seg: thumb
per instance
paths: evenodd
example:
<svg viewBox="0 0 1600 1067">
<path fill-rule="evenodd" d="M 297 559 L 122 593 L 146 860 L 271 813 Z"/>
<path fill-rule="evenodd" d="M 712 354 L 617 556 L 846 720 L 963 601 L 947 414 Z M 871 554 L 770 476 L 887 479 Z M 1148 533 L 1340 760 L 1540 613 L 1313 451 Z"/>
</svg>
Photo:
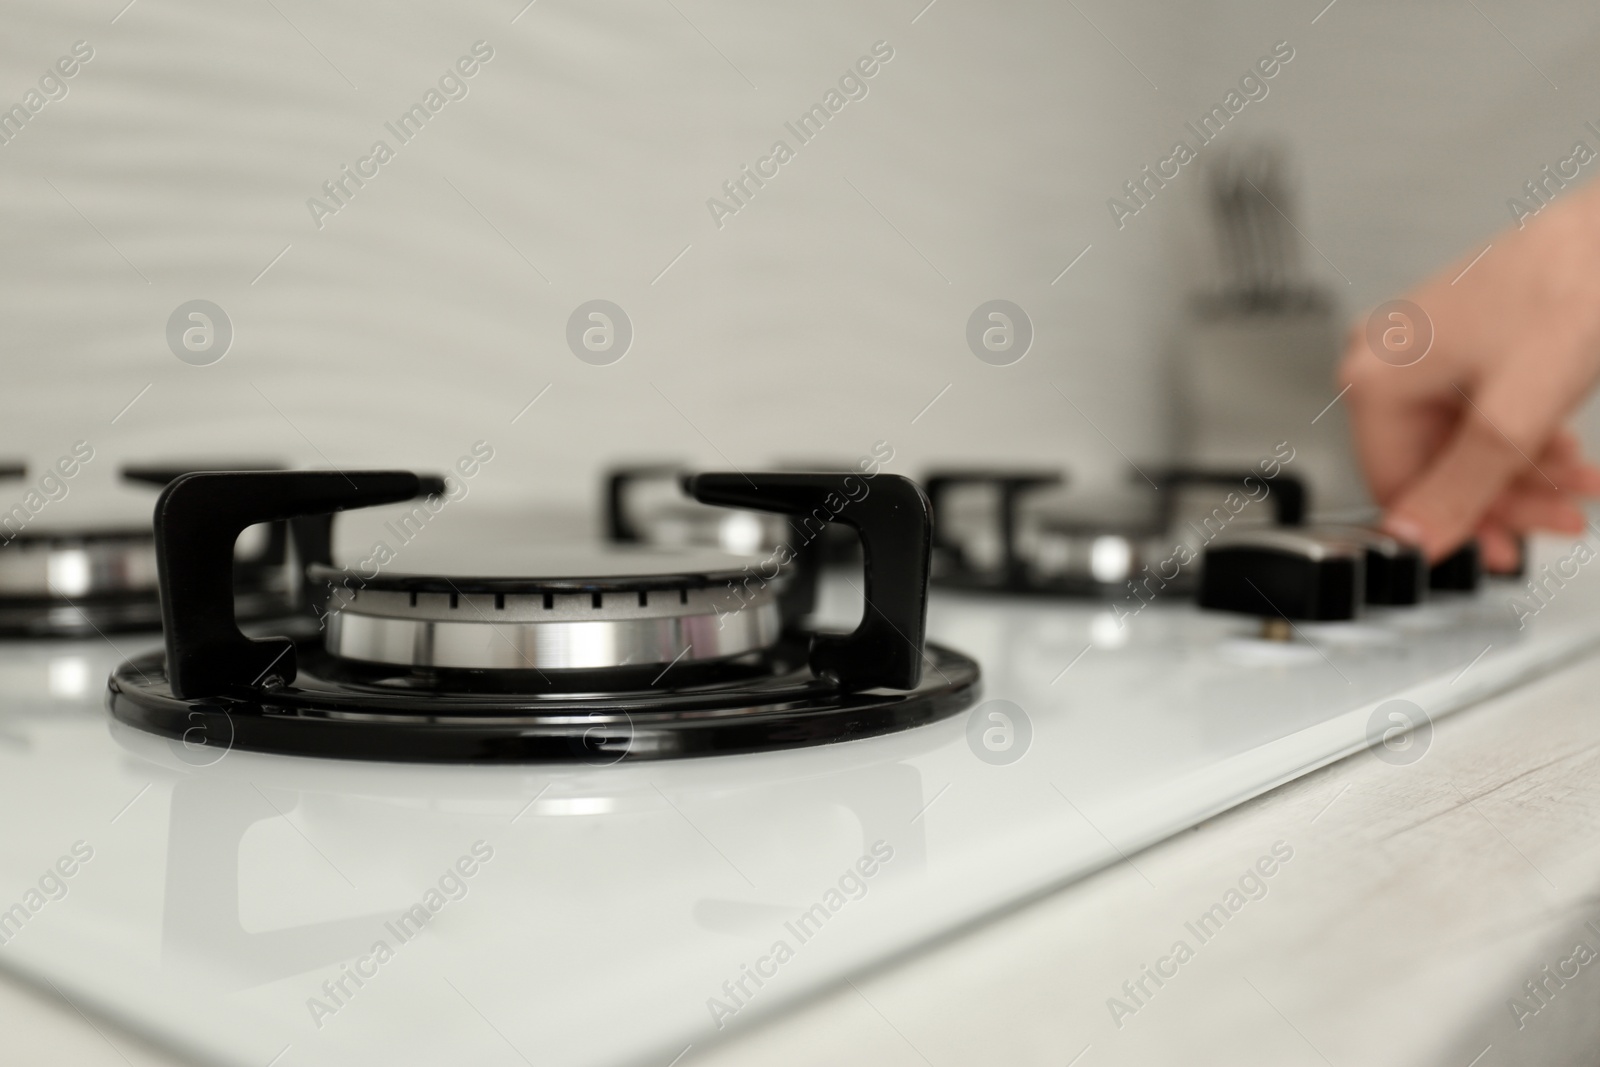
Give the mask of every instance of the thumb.
<svg viewBox="0 0 1600 1067">
<path fill-rule="evenodd" d="M 1448 555 L 1466 541 L 1494 501 L 1509 484 L 1528 469 L 1548 432 L 1535 412 L 1529 410 L 1523 397 L 1516 417 L 1498 421 L 1463 394 L 1464 405 L 1461 417 L 1443 449 L 1415 482 L 1399 495 L 1384 518 L 1384 528 L 1393 535 L 1421 547 L 1431 561 Z M 1553 421 L 1559 412 L 1548 412 Z"/>
</svg>

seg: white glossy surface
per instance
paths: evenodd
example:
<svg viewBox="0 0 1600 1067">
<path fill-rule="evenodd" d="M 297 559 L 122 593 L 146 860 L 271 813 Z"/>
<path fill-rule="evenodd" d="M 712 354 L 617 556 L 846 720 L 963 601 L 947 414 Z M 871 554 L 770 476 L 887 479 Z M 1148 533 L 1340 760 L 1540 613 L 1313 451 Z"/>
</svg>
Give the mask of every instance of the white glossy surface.
<svg viewBox="0 0 1600 1067">
<path fill-rule="evenodd" d="M 932 633 L 985 663 L 987 700 L 1013 701 L 1031 720 L 1031 747 L 1011 765 L 985 763 L 967 743 L 969 715 L 901 735 L 792 753 L 607 767 L 403 767 L 229 753 L 221 758 L 108 725 L 97 682 L 117 656 L 103 644 L 11 646 L 0 659 L 0 796 L 10 812 L 0 864 L 0 910 L 10 907 L 80 840 L 95 854 L 0 952 L 0 965 L 52 981 L 76 1000 L 212 1062 L 286 1065 L 418 1062 L 663 1063 L 718 1036 L 706 1002 L 782 938 L 796 950 L 730 1023 L 730 1031 L 866 967 L 1075 877 L 1362 745 L 1373 705 L 1401 693 L 1436 716 L 1531 676 L 1600 642 L 1600 592 L 1581 574 L 1518 637 L 1503 585 L 1472 601 L 1440 602 L 1415 612 L 1372 616 L 1355 626 L 1305 628 L 1309 646 L 1265 647 L 1247 637 L 1252 624 L 1175 605 L 1150 606 L 1121 631 L 1094 607 L 937 597 Z M 804 944 L 786 928 L 880 840 L 895 854 Z M 481 839 L 495 854 L 404 944 L 387 928 Z M 396 950 L 319 1030 L 306 1003 L 381 937 Z M 845 616 L 849 586 L 835 585 L 829 607 Z"/>
</svg>

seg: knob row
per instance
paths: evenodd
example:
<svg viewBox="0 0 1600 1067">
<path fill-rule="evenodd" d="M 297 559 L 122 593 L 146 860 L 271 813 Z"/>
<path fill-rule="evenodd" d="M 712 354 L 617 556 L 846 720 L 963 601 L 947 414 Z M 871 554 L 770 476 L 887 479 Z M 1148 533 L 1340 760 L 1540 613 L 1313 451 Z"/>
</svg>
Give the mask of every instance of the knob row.
<svg viewBox="0 0 1600 1067">
<path fill-rule="evenodd" d="M 1362 605 L 1405 606 L 1419 604 L 1430 591 L 1471 591 L 1478 586 L 1482 572 L 1476 543 L 1470 543 L 1430 568 L 1420 550 L 1374 529 L 1359 527 L 1276 528 L 1240 533 L 1207 548 L 1202 559 L 1198 598 L 1200 607 L 1296 621 L 1344 621 L 1358 616 Z"/>
</svg>

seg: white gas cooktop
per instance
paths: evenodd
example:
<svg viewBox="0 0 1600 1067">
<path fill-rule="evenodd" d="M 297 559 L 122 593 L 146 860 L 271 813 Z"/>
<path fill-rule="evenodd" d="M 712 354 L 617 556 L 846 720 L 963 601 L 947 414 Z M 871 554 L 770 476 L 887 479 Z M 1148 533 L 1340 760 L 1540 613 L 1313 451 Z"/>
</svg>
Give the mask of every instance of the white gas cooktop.
<svg viewBox="0 0 1600 1067">
<path fill-rule="evenodd" d="M 1367 746 L 1370 737 L 1423 715 L 1437 718 L 1600 645 L 1600 588 L 1581 572 L 1520 628 L 1508 603 L 1520 586 L 1493 581 L 1474 597 L 1440 597 L 1422 608 L 1371 612 L 1357 624 L 1303 626 L 1297 643 L 1259 642 L 1249 621 L 1174 602 L 1149 605 L 1124 628 L 1096 604 L 934 594 L 929 636 L 982 662 L 985 689 L 973 712 L 897 735 L 775 753 L 592 766 L 414 766 L 192 749 L 110 722 L 101 686 L 120 656 L 153 646 L 153 637 L 0 647 L 0 795 L 8 812 L 0 858 L 0 967 L 53 985 L 76 1002 L 206 1061 L 262 1067 L 414 1063 L 666 1064 L 806 995 L 1125 856 L 1291 778 Z M 838 578 L 826 585 L 824 616 L 851 619 L 853 586 Z M 1406 739 L 1391 736 L 1390 758 L 1406 759 Z"/>
</svg>

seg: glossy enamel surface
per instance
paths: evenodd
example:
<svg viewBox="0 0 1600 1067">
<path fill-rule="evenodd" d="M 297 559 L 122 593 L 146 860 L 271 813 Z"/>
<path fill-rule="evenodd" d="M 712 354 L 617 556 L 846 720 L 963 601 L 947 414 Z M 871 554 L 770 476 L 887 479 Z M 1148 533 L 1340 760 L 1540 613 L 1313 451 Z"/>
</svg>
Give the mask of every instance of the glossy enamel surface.
<svg viewBox="0 0 1600 1067">
<path fill-rule="evenodd" d="M 1091 871 L 1310 769 L 1365 747 L 1378 705 L 1404 697 L 1435 718 L 1546 671 L 1600 643 L 1600 594 L 1585 572 L 1567 583 L 1519 629 L 1505 582 L 1412 609 L 1370 612 L 1354 623 L 1301 626 L 1306 640 L 1274 648 L 1251 638 L 1251 622 L 1177 603 L 1102 605 L 940 594 L 933 599 L 929 635 L 983 663 L 985 692 L 972 712 L 893 735 L 784 752 L 612 765 L 424 766 L 263 755 L 154 737 L 112 722 L 103 707 L 103 678 L 124 652 L 97 640 L 0 648 L 0 795 L 10 813 L 0 857 L 0 912 L 23 903 L 65 856 L 75 872 L 0 945 L 0 966 L 54 983 L 87 1010 L 110 1014 L 207 1062 L 254 1065 L 475 1062 L 660 1065 L 885 959 Z M 847 628 L 856 595 L 845 578 L 826 584 L 824 614 Z"/>
</svg>

